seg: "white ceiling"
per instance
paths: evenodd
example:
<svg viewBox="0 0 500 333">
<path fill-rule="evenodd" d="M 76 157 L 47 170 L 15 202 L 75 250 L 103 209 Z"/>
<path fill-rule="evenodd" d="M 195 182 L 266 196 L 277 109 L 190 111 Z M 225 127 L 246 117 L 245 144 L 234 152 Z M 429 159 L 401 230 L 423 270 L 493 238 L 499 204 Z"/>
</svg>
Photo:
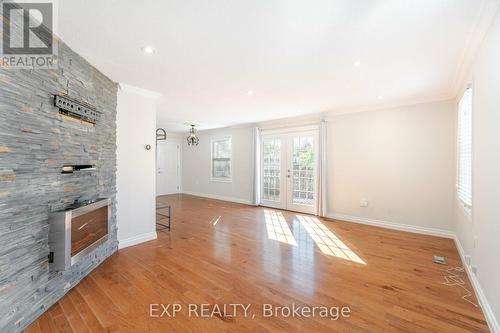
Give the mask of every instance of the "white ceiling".
<svg viewBox="0 0 500 333">
<path fill-rule="evenodd" d="M 187 130 L 183 122 L 194 122 L 208 128 L 330 111 L 341 112 L 367 106 L 412 102 L 450 97 L 451 90 L 480 16 L 482 0 L 243 0 L 146 0 L 73 0 L 59 2 L 59 33 L 65 42 L 115 81 L 162 93 L 158 121 L 170 131 Z M 140 48 L 151 45 L 156 52 L 148 56 Z M 353 66 L 355 60 L 361 62 L 359 67 Z"/>
</svg>

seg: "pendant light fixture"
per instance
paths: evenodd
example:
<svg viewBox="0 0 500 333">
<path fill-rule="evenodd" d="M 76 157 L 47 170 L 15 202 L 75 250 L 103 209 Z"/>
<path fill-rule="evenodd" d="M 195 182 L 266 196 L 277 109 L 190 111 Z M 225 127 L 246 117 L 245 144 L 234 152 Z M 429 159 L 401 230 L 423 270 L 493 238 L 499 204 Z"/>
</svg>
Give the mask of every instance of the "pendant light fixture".
<svg viewBox="0 0 500 333">
<path fill-rule="evenodd" d="M 196 133 L 196 125 L 192 124 L 189 124 L 190 128 L 189 135 L 187 138 L 188 145 L 192 146 L 196 145 L 196 147 L 199 143 L 199 139 Z"/>
</svg>

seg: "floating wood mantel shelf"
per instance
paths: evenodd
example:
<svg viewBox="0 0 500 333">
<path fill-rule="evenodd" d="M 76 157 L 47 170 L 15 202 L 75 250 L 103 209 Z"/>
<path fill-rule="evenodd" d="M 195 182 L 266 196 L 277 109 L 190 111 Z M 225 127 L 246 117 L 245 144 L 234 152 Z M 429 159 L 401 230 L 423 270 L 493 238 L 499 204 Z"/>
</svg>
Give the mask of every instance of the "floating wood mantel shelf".
<svg viewBox="0 0 500 333">
<path fill-rule="evenodd" d="M 96 166 L 94 165 L 64 165 L 61 173 L 66 174 L 71 174 L 75 172 L 88 171 L 94 171 L 96 170 Z"/>
</svg>

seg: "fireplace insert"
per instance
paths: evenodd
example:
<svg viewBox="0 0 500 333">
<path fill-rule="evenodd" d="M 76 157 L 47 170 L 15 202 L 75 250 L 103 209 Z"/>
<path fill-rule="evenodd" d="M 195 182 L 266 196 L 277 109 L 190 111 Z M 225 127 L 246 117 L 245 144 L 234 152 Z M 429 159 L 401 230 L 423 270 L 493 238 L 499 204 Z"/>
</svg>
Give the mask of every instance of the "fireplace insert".
<svg viewBox="0 0 500 333">
<path fill-rule="evenodd" d="M 59 271 L 66 270 L 91 252 L 100 245 L 107 241 L 110 228 L 111 218 L 111 203 L 110 199 L 98 199 L 94 201 L 73 205 L 63 211 L 55 212 L 50 215 L 49 222 L 49 246 L 50 250 L 49 261 L 50 271 Z"/>
</svg>

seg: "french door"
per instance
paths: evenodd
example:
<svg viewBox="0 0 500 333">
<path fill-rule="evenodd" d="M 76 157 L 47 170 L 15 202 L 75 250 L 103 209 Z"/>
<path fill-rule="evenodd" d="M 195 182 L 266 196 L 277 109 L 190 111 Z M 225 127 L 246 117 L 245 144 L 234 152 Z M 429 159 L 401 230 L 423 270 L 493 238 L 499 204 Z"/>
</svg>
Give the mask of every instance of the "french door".
<svg viewBox="0 0 500 333">
<path fill-rule="evenodd" d="M 317 131 L 303 131 L 299 132 L 268 134 L 263 134 L 261 150 L 261 204 L 265 206 L 295 211 L 305 213 L 314 214 L 315 210 L 317 197 L 316 193 L 317 149 L 318 135 Z"/>
</svg>

